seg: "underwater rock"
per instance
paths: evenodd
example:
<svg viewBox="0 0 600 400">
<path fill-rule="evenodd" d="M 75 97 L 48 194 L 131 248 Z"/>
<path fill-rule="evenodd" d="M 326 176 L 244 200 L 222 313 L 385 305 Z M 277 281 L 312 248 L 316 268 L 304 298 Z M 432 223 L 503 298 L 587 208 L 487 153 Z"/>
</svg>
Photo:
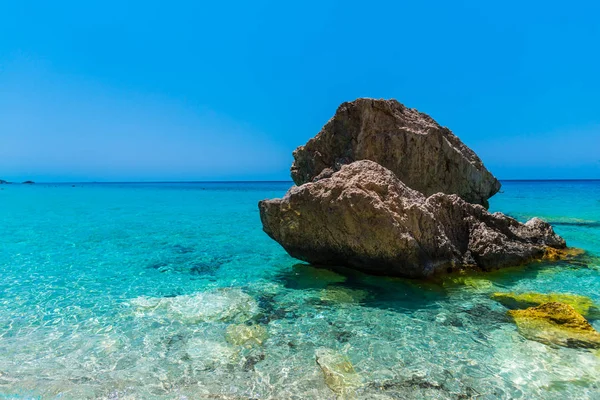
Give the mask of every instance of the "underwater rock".
<svg viewBox="0 0 600 400">
<path fill-rule="evenodd" d="M 261 345 L 268 337 L 267 329 L 261 325 L 232 324 L 227 327 L 225 336 L 228 343 L 235 345 L 242 345 L 246 347 L 251 347 L 255 345 Z"/>
<path fill-rule="evenodd" d="M 489 198 L 499 191 L 501 184 L 485 167 L 478 156 L 447 128 L 441 126 L 428 115 L 406 107 L 395 100 L 381 100 L 361 98 L 341 104 L 333 117 L 316 136 L 293 152 L 294 162 L 291 168 L 292 178 L 297 185 L 329 177 L 343 165 L 360 160 L 372 160 L 389 169 L 410 188 L 417 190 L 428 196 L 440 192 L 458 195 L 469 202 L 487 206 Z"/>
<path fill-rule="evenodd" d="M 362 386 L 362 380 L 359 374 L 355 371 L 354 367 L 347 357 L 331 349 L 325 348 L 318 348 L 315 353 L 316 357 L 316 362 L 324 374 L 325 382 L 330 389 L 339 395 L 346 395 L 350 394 L 355 390 Z"/>
<path fill-rule="evenodd" d="M 366 299 L 368 294 L 365 290 L 350 289 L 343 287 L 328 287 L 320 291 L 320 298 L 322 301 L 334 303 L 358 303 Z"/>
<path fill-rule="evenodd" d="M 213 321 L 230 322 L 243 322 L 253 317 L 258 311 L 258 305 L 253 298 L 239 289 L 233 288 L 226 288 L 188 295 L 182 295 L 173 297 L 157 298 L 142 296 L 131 300 L 130 303 L 138 313 L 157 316 L 163 318 L 180 320 L 189 323 Z"/>
<path fill-rule="evenodd" d="M 523 309 L 538 306 L 545 303 L 551 303 L 556 302 L 566 304 L 574 308 L 574 310 L 588 318 L 596 318 L 600 317 L 600 309 L 589 297 L 565 293 L 554 293 L 544 294 L 532 292 L 523 293 L 503 292 L 497 292 L 490 297 L 510 309 Z"/>
<path fill-rule="evenodd" d="M 582 315 L 580 314 L 570 305 L 557 302 L 551 302 L 522 310 L 509 310 L 508 314 L 513 317 L 519 331 L 525 338 L 543 343 L 549 345 L 555 345 L 572 348 L 587 348 L 596 349 L 600 348 L 600 332 L 596 331 Z"/>
<path fill-rule="evenodd" d="M 209 369 L 229 364 L 235 360 L 238 354 L 236 350 L 223 343 L 205 339 L 200 337 L 196 337 L 189 340 L 186 347 L 186 352 L 188 356 L 199 369 Z"/>
<path fill-rule="evenodd" d="M 438 193 L 428 197 L 408 187 L 389 170 L 372 161 L 362 160 L 343 166 L 329 178 L 291 188 L 282 199 L 264 200 L 259 203 L 260 214 L 264 230 L 270 237 L 279 242 L 291 256 L 316 265 L 349 266 L 369 273 L 410 277 L 426 277 L 459 269 L 474 268 L 485 270 L 517 265 L 544 258 L 548 247 L 565 248 L 565 241 L 555 233 L 550 225 L 535 217 L 525 224 L 499 213 L 490 214 L 483 206 L 468 203 L 458 196 Z"/>
</svg>

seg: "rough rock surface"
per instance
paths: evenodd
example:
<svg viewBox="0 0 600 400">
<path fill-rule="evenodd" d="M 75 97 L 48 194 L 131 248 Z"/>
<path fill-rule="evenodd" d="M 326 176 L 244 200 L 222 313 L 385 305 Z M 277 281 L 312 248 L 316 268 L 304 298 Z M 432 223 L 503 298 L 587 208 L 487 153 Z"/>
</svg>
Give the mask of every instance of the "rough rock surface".
<svg viewBox="0 0 600 400">
<path fill-rule="evenodd" d="M 298 185 L 330 176 L 343 165 L 359 160 L 372 160 L 389 169 L 409 187 L 428 196 L 440 192 L 458 195 L 466 201 L 487 206 L 489 198 L 499 191 L 501 184 L 484 166 L 479 157 L 448 129 L 441 126 L 429 116 L 404 106 L 396 100 L 379 100 L 362 98 L 341 105 L 334 116 L 315 137 L 294 151 L 294 162 L 291 168 L 292 179 Z"/>
<path fill-rule="evenodd" d="M 600 333 L 593 328 L 586 319 L 575 310 L 572 306 L 557 302 L 552 302 L 522 310 L 510 310 L 509 313 L 514 319 L 520 333 L 528 339 L 538 341 L 545 344 L 576 348 L 600 348 Z"/>
<path fill-rule="evenodd" d="M 543 258 L 548 248 L 565 248 L 565 241 L 555 234 L 551 226 L 536 217 L 524 224 L 500 213 L 491 214 L 482 206 L 468 203 L 456 195 L 438 193 L 428 197 L 408 187 L 389 170 L 373 161 L 364 160 L 345 165 L 330 177 L 290 189 L 284 198 L 260 201 L 259 206 L 264 231 L 283 246 L 291 256 L 318 265 L 344 265 L 371 273 L 412 277 L 424 277 L 458 268 L 475 267 L 483 270 L 516 265 Z"/>
</svg>

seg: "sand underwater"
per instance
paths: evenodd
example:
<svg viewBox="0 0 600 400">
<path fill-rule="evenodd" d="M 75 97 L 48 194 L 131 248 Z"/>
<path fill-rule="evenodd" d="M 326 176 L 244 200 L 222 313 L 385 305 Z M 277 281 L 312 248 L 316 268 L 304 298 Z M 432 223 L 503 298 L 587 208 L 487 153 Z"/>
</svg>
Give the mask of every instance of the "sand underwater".
<svg viewBox="0 0 600 400">
<path fill-rule="evenodd" d="M 491 211 L 501 211 L 523 221 L 536 215 L 552 223 L 569 245 L 586 250 L 586 255 L 569 262 L 542 263 L 491 273 L 426 282 L 369 276 L 346 270 L 331 271 L 310 267 L 289 257 L 280 246 L 262 232 L 257 207 L 258 200 L 282 196 L 292 183 L 251 183 L 2 185 L 0 198 L 0 399 L 335 399 L 600 399 L 600 355 L 599 351 L 551 346 L 523 338 L 504 306 L 490 297 L 497 292 L 568 293 L 585 296 L 600 305 L 600 181 L 508 181 L 491 201 Z M 600 331 L 600 320 L 590 319 L 591 324 Z"/>
</svg>

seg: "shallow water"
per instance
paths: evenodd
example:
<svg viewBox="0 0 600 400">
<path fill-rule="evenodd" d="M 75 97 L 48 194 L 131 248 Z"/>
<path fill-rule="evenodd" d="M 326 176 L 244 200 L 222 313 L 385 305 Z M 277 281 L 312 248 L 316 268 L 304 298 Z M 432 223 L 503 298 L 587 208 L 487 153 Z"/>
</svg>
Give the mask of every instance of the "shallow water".
<svg viewBox="0 0 600 400">
<path fill-rule="evenodd" d="M 554 348 L 523 338 L 506 315 L 506 308 L 488 298 L 496 291 L 566 292 L 588 296 L 600 304 L 600 181 L 558 182 L 504 182 L 503 191 L 491 200 L 491 211 L 503 211 L 521 220 L 537 215 L 555 224 L 555 229 L 573 246 L 584 248 L 589 254 L 582 262 L 545 264 L 482 275 L 463 284 L 447 281 L 432 283 L 368 276 L 345 270 L 335 271 L 320 270 L 296 262 L 262 232 L 256 203 L 261 199 L 282 196 L 290 183 L 132 184 L 0 185 L 0 398 L 121 399 L 299 399 L 356 398 L 379 399 L 455 399 L 464 398 L 581 399 L 600 398 L 600 355 L 583 349 Z M 340 394 L 331 390 L 315 358 L 321 354 L 321 365 L 340 357 L 354 365 L 347 377 L 348 391 Z M 591 321 L 598 330 L 600 321 Z"/>
</svg>

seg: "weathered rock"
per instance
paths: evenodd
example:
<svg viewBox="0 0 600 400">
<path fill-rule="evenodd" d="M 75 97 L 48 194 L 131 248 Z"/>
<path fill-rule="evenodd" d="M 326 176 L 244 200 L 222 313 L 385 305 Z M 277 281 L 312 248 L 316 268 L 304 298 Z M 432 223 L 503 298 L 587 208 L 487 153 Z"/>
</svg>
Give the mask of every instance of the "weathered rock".
<svg viewBox="0 0 600 400">
<path fill-rule="evenodd" d="M 439 193 L 428 197 L 408 187 L 395 176 L 393 172 L 372 161 L 364 160 L 345 165 L 330 177 L 290 189 L 284 198 L 260 201 L 259 206 L 264 231 L 283 246 L 291 256 L 318 265 L 344 265 L 371 273 L 412 277 L 424 277 L 458 268 L 476 267 L 484 270 L 516 265 L 543 258 L 549 248 L 565 248 L 565 241 L 555 234 L 551 226 L 536 217 L 524 224 L 500 213 L 491 214 L 482 206 L 468 203 L 458 196 Z"/>
<path fill-rule="evenodd" d="M 537 307 L 533 307 L 523 310 L 510 310 L 508 312 L 514 319 L 518 329 L 521 334 L 528 339 L 538 341 L 544 344 L 575 348 L 589 348 L 596 349 L 600 348 L 600 332 L 596 331 L 582 315 L 569 305 L 557 302 L 552 302 L 543 304 Z"/>
<path fill-rule="evenodd" d="M 491 296 L 492 299 L 511 309 L 523 309 L 538 306 L 545 303 L 550 303 L 557 302 L 566 304 L 572 307 L 579 313 L 585 317 L 594 319 L 600 317 L 600 309 L 589 297 L 565 293 L 554 293 L 546 294 L 531 292 L 524 293 L 498 292 Z"/>
<path fill-rule="evenodd" d="M 404 106 L 396 100 L 379 100 L 362 98 L 341 104 L 334 116 L 315 137 L 296 149 L 293 154 L 295 160 L 291 168 L 292 178 L 297 185 L 329 177 L 343 165 L 359 160 L 372 160 L 389 169 L 409 187 L 428 195 L 440 192 L 458 195 L 466 201 L 487 206 L 487 199 L 499 191 L 501 184 L 484 166 L 479 157 L 448 129 L 441 126 L 429 116 Z"/>
</svg>

